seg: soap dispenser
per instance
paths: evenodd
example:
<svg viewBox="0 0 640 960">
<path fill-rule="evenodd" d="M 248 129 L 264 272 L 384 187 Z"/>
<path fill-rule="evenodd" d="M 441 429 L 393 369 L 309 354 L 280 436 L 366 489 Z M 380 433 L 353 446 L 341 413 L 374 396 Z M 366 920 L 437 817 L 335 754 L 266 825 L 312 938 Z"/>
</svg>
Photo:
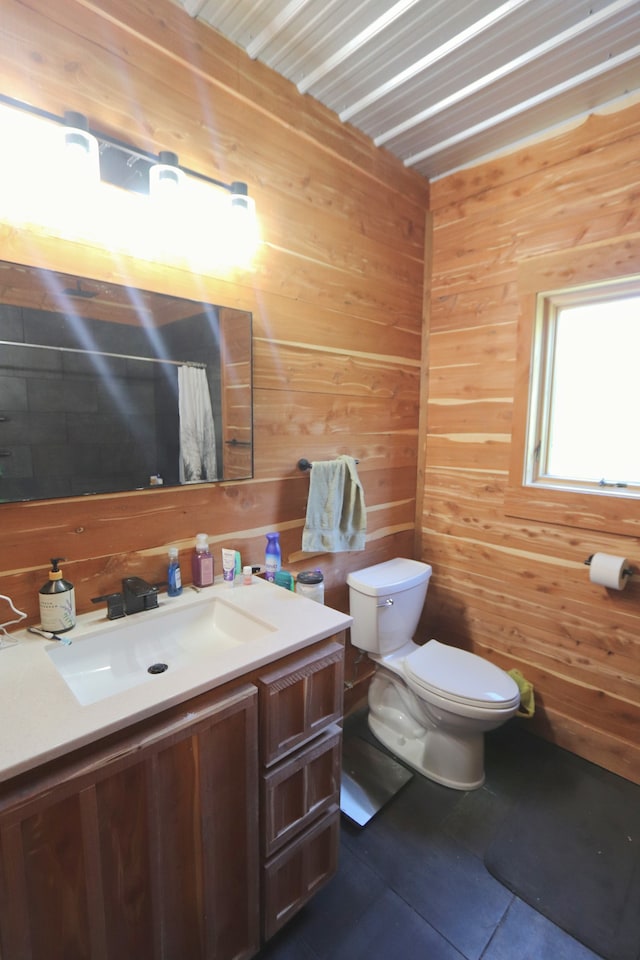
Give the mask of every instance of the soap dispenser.
<svg viewBox="0 0 640 960">
<path fill-rule="evenodd" d="M 214 584 L 214 559 L 210 552 L 208 535 L 204 532 L 196 535 L 196 542 L 194 551 L 192 555 L 192 572 L 193 584 L 199 588 L 208 586 Z"/>
<path fill-rule="evenodd" d="M 58 566 L 65 558 L 51 558 L 52 569 L 49 571 L 48 580 L 39 591 L 39 604 L 42 629 L 52 633 L 59 633 L 69 630 L 75 626 L 76 620 L 75 595 L 74 586 L 62 577 L 62 572 Z"/>
</svg>

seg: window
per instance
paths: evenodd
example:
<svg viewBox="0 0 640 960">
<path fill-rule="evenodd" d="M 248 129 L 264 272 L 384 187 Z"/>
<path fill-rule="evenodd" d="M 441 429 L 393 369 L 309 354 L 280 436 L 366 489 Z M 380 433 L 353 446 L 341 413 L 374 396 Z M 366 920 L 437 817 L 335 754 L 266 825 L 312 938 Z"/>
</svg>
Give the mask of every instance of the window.
<svg viewBox="0 0 640 960">
<path fill-rule="evenodd" d="M 505 516 L 638 538 L 640 531 L 640 443 L 638 429 L 638 391 L 634 389 L 640 368 L 640 241 L 626 239 L 599 247 L 573 248 L 523 260 L 518 265 L 517 282 L 520 307 L 514 389 L 513 424 L 504 506 Z"/>
<path fill-rule="evenodd" d="M 640 497 L 640 447 L 634 429 L 638 403 L 637 382 L 640 365 L 640 281 L 626 281 L 538 294 L 533 342 L 524 475 L 524 483 L 545 487 Z"/>
</svg>

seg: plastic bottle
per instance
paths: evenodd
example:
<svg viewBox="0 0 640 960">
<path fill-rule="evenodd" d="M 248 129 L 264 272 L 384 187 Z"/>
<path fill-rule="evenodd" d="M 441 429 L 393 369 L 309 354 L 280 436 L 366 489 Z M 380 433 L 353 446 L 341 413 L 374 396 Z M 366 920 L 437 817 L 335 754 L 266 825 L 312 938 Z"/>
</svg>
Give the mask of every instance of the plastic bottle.
<svg viewBox="0 0 640 960">
<path fill-rule="evenodd" d="M 178 556 L 178 549 L 175 547 L 170 547 L 168 551 L 168 588 L 167 592 L 169 597 L 175 597 L 181 595 L 183 590 L 182 585 L 181 573 Z"/>
<path fill-rule="evenodd" d="M 62 579 L 62 572 L 57 565 L 65 558 L 51 558 L 52 567 L 48 580 L 39 591 L 39 601 L 41 624 L 42 629 L 56 634 L 69 630 L 74 627 L 76 622 L 75 591 L 73 586 L 69 581 Z"/>
<path fill-rule="evenodd" d="M 289 590 L 293 590 L 294 583 L 292 574 L 288 571 L 283 570 L 275 571 L 274 578 L 274 583 Z"/>
<path fill-rule="evenodd" d="M 275 573 L 281 568 L 281 552 L 279 538 L 279 533 L 275 532 L 266 534 L 267 542 L 265 553 L 265 579 L 269 581 L 273 581 L 275 577 Z"/>
<path fill-rule="evenodd" d="M 192 574 L 193 584 L 198 587 L 205 587 L 213 584 L 214 580 L 214 560 L 209 550 L 208 537 L 207 533 L 201 533 L 196 535 L 196 542 L 194 552 L 192 556 Z"/>
</svg>

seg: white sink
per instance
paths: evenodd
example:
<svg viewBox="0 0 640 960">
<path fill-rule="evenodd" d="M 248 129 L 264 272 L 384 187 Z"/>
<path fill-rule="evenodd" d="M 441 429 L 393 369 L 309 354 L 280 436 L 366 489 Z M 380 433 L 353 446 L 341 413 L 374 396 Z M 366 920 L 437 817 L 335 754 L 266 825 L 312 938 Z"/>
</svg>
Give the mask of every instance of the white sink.
<svg viewBox="0 0 640 960">
<path fill-rule="evenodd" d="M 46 647 L 50 659 L 81 705 L 90 704 L 143 683 L 161 682 L 161 677 L 244 644 L 261 639 L 278 628 L 218 598 L 214 598 L 175 610 L 161 609 L 133 615 L 95 631 L 84 634 L 67 645 L 57 642 Z"/>
</svg>

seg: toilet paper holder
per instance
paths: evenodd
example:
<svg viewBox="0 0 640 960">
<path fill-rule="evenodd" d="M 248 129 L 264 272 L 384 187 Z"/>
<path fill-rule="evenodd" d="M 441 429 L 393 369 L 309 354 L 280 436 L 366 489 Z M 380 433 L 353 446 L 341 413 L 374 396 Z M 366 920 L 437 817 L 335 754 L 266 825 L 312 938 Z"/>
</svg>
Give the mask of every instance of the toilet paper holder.
<svg viewBox="0 0 640 960">
<path fill-rule="evenodd" d="M 626 578 L 630 578 L 634 573 L 633 569 L 625 567 L 622 572 L 622 576 Z M 592 561 L 594 554 L 591 554 L 584 562 L 585 565 L 590 565 Z"/>
</svg>

